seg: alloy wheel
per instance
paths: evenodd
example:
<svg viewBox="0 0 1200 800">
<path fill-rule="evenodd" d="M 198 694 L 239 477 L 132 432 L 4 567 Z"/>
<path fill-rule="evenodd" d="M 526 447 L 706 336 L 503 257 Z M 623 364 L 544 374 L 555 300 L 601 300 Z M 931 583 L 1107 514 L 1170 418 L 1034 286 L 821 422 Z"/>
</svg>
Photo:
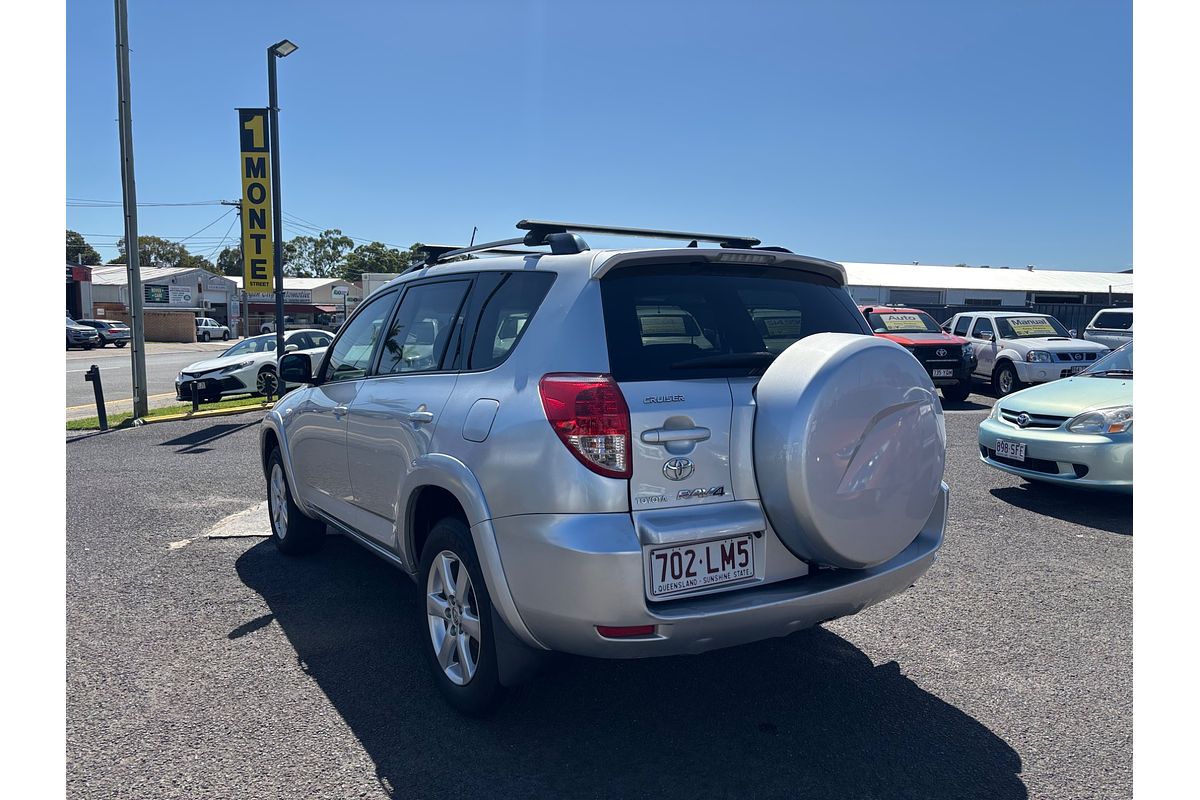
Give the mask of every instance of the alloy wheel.
<svg viewBox="0 0 1200 800">
<path fill-rule="evenodd" d="M 479 661 L 481 642 L 481 628 L 475 593 L 466 564 L 451 551 L 443 550 L 435 558 L 427 580 L 427 616 L 432 645 L 439 664 L 446 676 L 456 685 L 465 685 L 474 677 Z"/>
<path fill-rule="evenodd" d="M 288 516 L 286 480 L 280 463 L 275 463 L 272 467 L 270 481 L 271 514 L 273 530 L 279 539 L 284 539 L 287 534 Z"/>
<path fill-rule="evenodd" d="M 258 375 L 256 381 L 256 390 L 261 395 L 273 395 L 277 394 L 278 381 L 273 370 L 263 370 Z"/>
</svg>

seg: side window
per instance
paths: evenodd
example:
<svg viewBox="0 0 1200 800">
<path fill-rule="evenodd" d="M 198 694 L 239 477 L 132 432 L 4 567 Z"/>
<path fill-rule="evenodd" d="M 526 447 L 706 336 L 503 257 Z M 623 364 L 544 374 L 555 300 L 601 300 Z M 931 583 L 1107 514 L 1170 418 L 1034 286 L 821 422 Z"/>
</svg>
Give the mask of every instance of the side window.
<svg viewBox="0 0 1200 800">
<path fill-rule="evenodd" d="M 309 347 L 315 348 L 328 347 L 332 340 L 330 335 L 323 333 L 309 333 L 310 342 Z"/>
<path fill-rule="evenodd" d="M 296 349 L 304 350 L 312 347 L 307 333 L 298 333 L 290 336 L 285 340 L 285 348 L 295 345 Z"/>
<path fill-rule="evenodd" d="M 323 371 L 323 381 L 327 382 L 362 379 L 368 374 L 376 342 L 396 300 L 397 292 L 392 291 L 362 306 L 335 341 Z"/>
<path fill-rule="evenodd" d="M 966 337 L 968 332 L 972 318 L 969 316 L 964 316 L 959 318 L 954 327 L 953 331 L 955 335 Z"/>
<path fill-rule="evenodd" d="M 985 332 L 990 334 L 994 333 L 992 324 L 990 318 L 982 317 L 976 321 L 972 336 L 975 338 L 980 338 L 980 334 Z"/>
<path fill-rule="evenodd" d="M 471 282 L 464 280 L 417 285 L 408 289 L 384 341 L 378 372 L 381 375 L 439 370 L 453 336 L 461 323 L 461 308 Z"/>
<path fill-rule="evenodd" d="M 516 346 L 555 278 L 554 273 L 503 273 L 494 285 L 483 281 L 486 292 L 480 308 L 479 319 L 465 368 L 475 370 L 490 369 L 502 363 Z"/>
</svg>

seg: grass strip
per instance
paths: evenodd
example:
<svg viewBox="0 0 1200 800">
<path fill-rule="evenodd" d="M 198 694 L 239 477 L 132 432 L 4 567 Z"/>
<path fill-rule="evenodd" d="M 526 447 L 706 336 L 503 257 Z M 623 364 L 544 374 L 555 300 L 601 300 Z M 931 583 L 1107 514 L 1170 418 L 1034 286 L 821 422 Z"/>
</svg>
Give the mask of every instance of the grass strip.
<svg viewBox="0 0 1200 800">
<path fill-rule="evenodd" d="M 266 407 L 263 397 L 242 397 L 211 403 L 203 403 L 200 407 L 200 412 L 222 409 L 246 407 Z M 99 417 L 92 416 L 66 421 L 66 431 L 99 430 Z M 191 403 L 150 409 L 146 417 L 153 417 L 191 413 Z M 115 429 L 132 427 L 132 412 L 120 412 L 107 415 L 110 429 Z"/>
</svg>

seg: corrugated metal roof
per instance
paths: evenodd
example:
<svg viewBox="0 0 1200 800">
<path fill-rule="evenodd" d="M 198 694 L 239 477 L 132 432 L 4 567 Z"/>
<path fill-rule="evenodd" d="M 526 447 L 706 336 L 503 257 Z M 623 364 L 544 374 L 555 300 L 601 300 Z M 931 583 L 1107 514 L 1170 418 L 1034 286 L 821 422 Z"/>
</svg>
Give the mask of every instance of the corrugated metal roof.
<svg viewBox="0 0 1200 800">
<path fill-rule="evenodd" d="M 1111 285 L 1113 292 L 1133 293 L 1133 277 L 1131 273 L 1070 271 L 1015 268 L 993 268 L 841 262 L 847 273 L 847 284 L 851 286 L 879 286 L 900 288 L 1082 293 L 1106 293 Z"/>
<path fill-rule="evenodd" d="M 94 285 L 127 285 L 127 266 L 121 265 L 92 268 L 92 281 Z M 213 274 L 198 268 L 167 268 L 147 266 L 142 266 L 139 270 L 142 283 L 173 277 L 190 272 L 203 272 L 207 275 Z"/>
</svg>

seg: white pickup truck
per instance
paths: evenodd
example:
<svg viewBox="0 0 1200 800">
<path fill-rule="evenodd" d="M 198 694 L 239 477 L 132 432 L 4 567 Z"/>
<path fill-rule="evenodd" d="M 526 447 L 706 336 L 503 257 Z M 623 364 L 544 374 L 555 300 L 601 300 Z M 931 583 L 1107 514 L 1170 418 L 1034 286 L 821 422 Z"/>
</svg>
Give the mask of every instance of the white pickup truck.
<svg viewBox="0 0 1200 800">
<path fill-rule="evenodd" d="M 997 396 L 1004 397 L 1030 384 L 1043 383 L 1073 375 L 1085 369 L 1110 350 L 1105 345 L 1076 338 L 1053 316 L 1028 312 L 981 311 L 957 314 L 943 326 L 943 330 L 968 339 L 978 360 L 973 377 L 990 381 Z"/>
</svg>

